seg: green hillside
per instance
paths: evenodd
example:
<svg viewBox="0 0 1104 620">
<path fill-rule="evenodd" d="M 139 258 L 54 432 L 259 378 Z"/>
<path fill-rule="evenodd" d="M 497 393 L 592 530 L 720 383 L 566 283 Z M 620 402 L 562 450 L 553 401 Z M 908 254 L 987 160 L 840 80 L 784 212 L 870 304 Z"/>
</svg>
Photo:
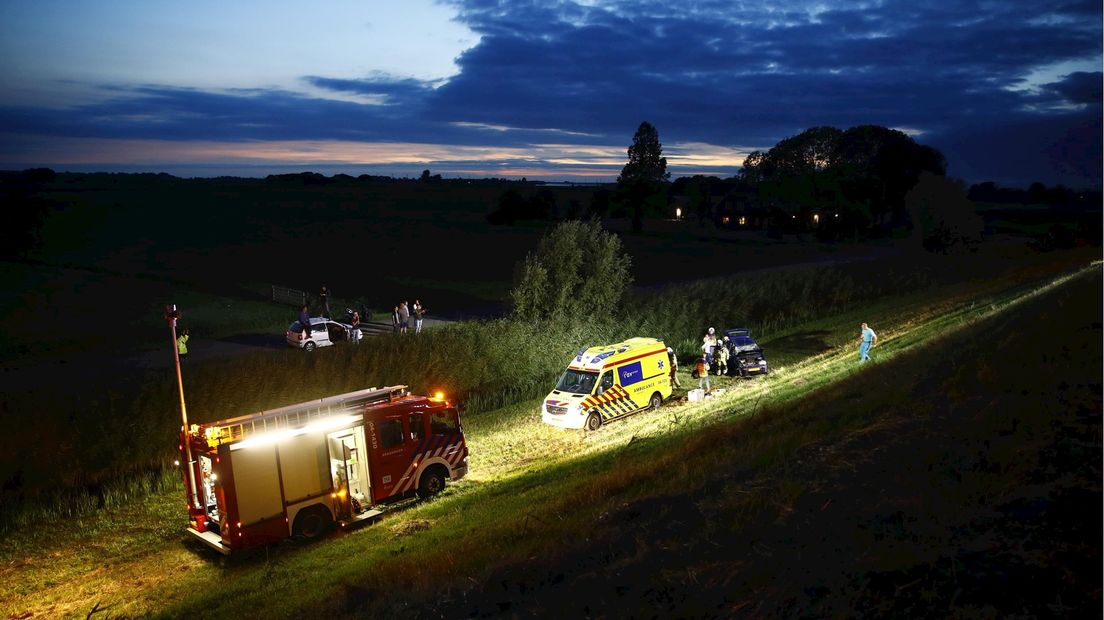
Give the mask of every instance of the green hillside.
<svg viewBox="0 0 1104 620">
<path fill-rule="evenodd" d="M 850 337 L 830 341 L 822 352 L 786 362 L 766 379 L 730 383 L 728 393 L 700 404 L 669 403 L 657 414 L 635 416 L 591 434 L 559 431 L 535 422 L 533 400 L 468 418 L 466 426 L 473 455 L 471 476 L 435 500 L 392 511 L 381 523 L 307 546 L 293 541 L 223 560 L 184 540 L 181 492 L 178 487 L 80 517 L 25 528 L 0 543 L 6 615 L 84 616 L 96 604 L 114 614 L 290 617 L 374 614 L 428 615 L 586 613 L 588 609 L 653 615 L 715 613 L 844 615 L 851 607 L 888 615 L 915 615 L 919 601 L 942 600 L 969 610 L 1005 609 L 1003 598 L 985 594 L 993 575 L 1011 574 L 1024 566 L 1066 581 L 1045 592 L 1071 606 L 1099 600 L 1099 574 L 1052 570 L 1069 552 L 1099 563 L 1083 523 L 1099 524 L 1100 275 L 1097 265 L 1075 277 L 933 297 L 924 305 L 907 296 L 885 301 L 878 311 L 897 327 L 884 329 L 875 364 L 858 367 Z M 857 315 L 846 312 L 805 325 L 814 333 L 850 333 Z M 1046 551 L 1017 560 L 1021 532 L 1030 530 Z M 1002 556 L 970 555 L 969 538 L 986 550 L 999 543 L 1011 550 Z M 956 579 L 982 582 L 966 596 L 945 591 Z M 1021 364 L 1042 330 L 1053 346 Z"/>
</svg>

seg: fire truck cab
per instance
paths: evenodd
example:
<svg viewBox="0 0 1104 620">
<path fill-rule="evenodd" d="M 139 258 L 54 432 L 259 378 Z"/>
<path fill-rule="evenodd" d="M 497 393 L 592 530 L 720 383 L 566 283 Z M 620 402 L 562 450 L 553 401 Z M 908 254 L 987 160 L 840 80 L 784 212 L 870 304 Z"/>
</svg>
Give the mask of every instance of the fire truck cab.
<svg viewBox="0 0 1104 620">
<path fill-rule="evenodd" d="M 379 516 L 381 506 L 415 494 L 424 498 L 440 492 L 448 481 L 466 476 L 468 452 L 456 407 L 442 397 L 412 396 L 404 385 L 362 390 L 239 417 L 194 426 L 182 433 L 181 450 L 190 515 L 189 534 L 224 554 L 294 536 L 317 537 L 336 524 L 343 527 Z"/>
</svg>

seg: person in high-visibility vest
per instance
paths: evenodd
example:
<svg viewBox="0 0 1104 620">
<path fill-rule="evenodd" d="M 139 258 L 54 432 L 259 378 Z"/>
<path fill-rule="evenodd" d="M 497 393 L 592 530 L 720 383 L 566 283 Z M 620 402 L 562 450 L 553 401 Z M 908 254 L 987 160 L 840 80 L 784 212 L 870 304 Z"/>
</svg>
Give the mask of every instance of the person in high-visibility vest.
<svg viewBox="0 0 1104 620">
<path fill-rule="evenodd" d="M 186 327 L 177 338 L 177 342 L 178 356 L 181 361 L 185 360 L 188 354 L 187 343 L 190 337 L 189 335 L 189 331 Z"/>
<path fill-rule="evenodd" d="M 695 368 L 699 381 L 699 390 L 704 387 L 704 391 L 707 393 L 711 391 L 709 368 L 709 364 L 707 361 L 707 354 L 703 352 L 702 356 L 697 360 Z"/>
</svg>

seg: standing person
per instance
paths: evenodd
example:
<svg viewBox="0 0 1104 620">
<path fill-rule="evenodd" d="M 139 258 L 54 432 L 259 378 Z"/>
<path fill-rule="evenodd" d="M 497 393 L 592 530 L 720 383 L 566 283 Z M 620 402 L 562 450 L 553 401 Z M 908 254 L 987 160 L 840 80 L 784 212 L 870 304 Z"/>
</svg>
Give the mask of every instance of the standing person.
<svg viewBox="0 0 1104 620">
<path fill-rule="evenodd" d="M 392 315 L 393 325 L 393 333 L 398 334 L 399 332 L 400 321 L 399 306 L 396 305 L 393 309 Z"/>
<path fill-rule="evenodd" d="M 358 344 L 361 338 L 361 331 L 360 327 L 361 323 L 360 315 L 358 311 L 354 311 L 352 315 L 351 323 L 350 338 L 353 342 Z"/>
<path fill-rule="evenodd" d="M 670 369 L 669 374 L 672 388 L 681 388 L 681 386 L 677 376 L 678 368 L 678 364 L 677 357 L 674 352 L 673 348 L 669 347 L 668 346 L 667 351 L 669 362 L 669 367 Z"/>
<path fill-rule="evenodd" d="M 406 301 L 404 301 L 399 304 L 398 310 L 399 314 L 399 326 L 401 334 L 407 334 L 408 326 L 410 319 L 410 312 Z"/>
<path fill-rule="evenodd" d="M 420 334 L 422 330 L 423 320 L 427 310 L 420 304 L 420 300 L 416 299 L 413 308 L 413 314 L 415 322 L 415 334 Z"/>
<path fill-rule="evenodd" d="M 309 338 L 311 333 L 311 324 L 308 306 L 304 305 L 301 310 L 298 317 L 298 321 L 302 327 L 302 331 L 300 336 L 300 340 L 304 340 Z"/>
<path fill-rule="evenodd" d="M 864 321 L 861 325 L 860 344 L 859 352 L 860 358 L 860 364 L 871 359 L 869 353 L 870 349 L 877 344 L 877 334 Z"/>
<path fill-rule="evenodd" d="M 320 290 L 319 294 L 322 314 L 325 318 L 331 318 L 329 303 L 329 290 L 324 284 Z"/>
<path fill-rule="evenodd" d="M 177 338 L 177 351 L 180 361 L 182 362 L 187 358 L 188 354 L 187 342 L 190 338 L 189 331 L 186 327 Z"/>
<path fill-rule="evenodd" d="M 698 375 L 699 381 L 699 389 L 703 387 L 703 383 L 706 394 L 711 391 L 711 387 L 709 373 L 709 364 L 707 361 L 707 356 L 704 352 L 701 357 L 697 360 L 695 369 Z"/>
<path fill-rule="evenodd" d="M 717 375 L 722 376 L 727 375 L 727 364 L 730 354 L 727 344 L 728 337 L 725 337 L 723 341 L 715 348 L 715 359 L 717 363 Z"/>
<path fill-rule="evenodd" d="M 711 366 L 713 360 L 714 350 L 717 344 L 717 339 L 715 334 L 715 330 L 713 327 L 709 327 L 707 332 L 703 339 L 703 351 L 706 355 L 706 363 Z"/>
</svg>

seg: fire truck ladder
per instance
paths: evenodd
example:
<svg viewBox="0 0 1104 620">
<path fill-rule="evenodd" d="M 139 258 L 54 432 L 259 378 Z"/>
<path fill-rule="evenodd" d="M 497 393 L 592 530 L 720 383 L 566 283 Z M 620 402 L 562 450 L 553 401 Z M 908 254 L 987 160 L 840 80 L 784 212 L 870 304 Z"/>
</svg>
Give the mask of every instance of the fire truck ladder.
<svg viewBox="0 0 1104 620">
<path fill-rule="evenodd" d="M 361 413 L 367 406 L 395 400 L 408 394 L 408 385 L 399 385 L 380 388 L 370 388 L 237 417 L 206 424 L 192 426 L 193 434 L 206 436 L 209 445 L 234 442 L 256 435 L 272 431 L 300 428 L 313 422 L 334 416 Z"/>
</svg>

